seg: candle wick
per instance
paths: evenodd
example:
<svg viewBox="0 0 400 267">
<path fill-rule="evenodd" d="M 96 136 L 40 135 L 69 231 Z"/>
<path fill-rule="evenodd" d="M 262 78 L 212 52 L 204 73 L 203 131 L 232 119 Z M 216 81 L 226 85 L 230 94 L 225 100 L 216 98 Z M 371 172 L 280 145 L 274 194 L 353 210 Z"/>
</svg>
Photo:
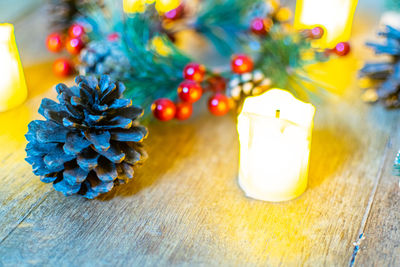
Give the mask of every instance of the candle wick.
<svg viewBox="0 0 400 267">
<path fill-rule="evenodd" d="M 280 111 L 278 108 L 276 111 L 276 118 L 278 118 L 279 120 L 280 116 Z"/>
</svg>

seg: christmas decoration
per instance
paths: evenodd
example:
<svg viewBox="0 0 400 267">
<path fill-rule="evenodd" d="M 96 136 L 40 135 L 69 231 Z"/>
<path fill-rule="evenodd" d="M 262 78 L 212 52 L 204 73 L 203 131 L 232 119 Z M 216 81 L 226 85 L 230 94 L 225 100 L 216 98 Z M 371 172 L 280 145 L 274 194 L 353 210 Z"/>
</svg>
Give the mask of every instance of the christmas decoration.
<svg viewBox="0 0 400 267">
<path fill-rule="evenodd" d="M 212 76 L 207 79 L 207 85 L 209 90 L 215 92 L 223 92 L 227 89 L 226 88 L 227 83 L 225 78 L 217 74 Z"/>
<path fill-rule="evenodd" d="M 237 101 L 241 101 L 248 96 L 252 96 L 257 95 L 262 93 L 266 90 L 270 88 L 271 82 L 270 80 L 265 78 L 264 74 L 258 70 L 249 73 L 234 75 L 231 79 L 229 83 L 228 91 L 230 97 Z"/>
<path fill-rule="evenodd" d="M 181 83 L 178 88 L 178 95 L 181 100 L 185 102 L 192 103 L 196 102 L 197 101 L 201 98 L 202 94 L 202 90 L 201 86 L 197 83 L 193 81 L 186 80 Z"/>
<path fill-rule="evenodd" d="M 71 54 L 73 55 L 77 55 L 80 53 L 84 46 L 82 39 L 78 38 L 69 38 L 66 42 L 65 46 L 67 51 Z"/>
<path fill-rule="evenodd" d="M 61 51 L 63 47 L 62 38 L 60 34 L 58 33 L 53 33 L 49 35 L 48 35 L 46 39 L 46 45 L 49 51 L 52 52 L 57 53 Z"/>
<path fill-rule="evenodd" d="M 147 130 L 138 124 L 137 120 L 143 113 L 142 109 L 132 105 L 131 100 L 120 98 L 125 88 L 122 83 L 112 81 L 109 76 L 103 75 L 100 80 L 79 76 L 75 80 L 76 86 L 68 87 L 62 83 L 56 86 L 59 102 L 44 98 L 38 112 L 47 120 L 35 120 L 29 124 L 26 136 L 29 143 L 26 148 L 27 156 L 26 161 L 32 165 L 34 174 L 40 176 L 41 181 L 48 183 L 53 183 L 54 188 L 67 196 L 78 194 L 82 195 L 86 198 L 92 199 L 103 193 L 110 191 L 116 185 L 125 183 L 133 178 L 133 166 L 141 163 L 146 156 L 141 143 L 147 135 Z"/>
<path fill-rule="evenodd" d="M 117 40 L 113 41 L 93 41 L 88 44 L 82 51 L 80 55 L 80 62 L 79 71 L 81 75 L 93 74 L 97 76 L 105 74 L 109 75 L 115 79 L 121 80 L 125 80 L 129 79 L 130 73 L 132 71 L 131 66 L 129 59 L 124 52 L 122 46 Z"/>
<path fill-rule="evenodd" d="M 371 47 L 375 52 L 377 54 L 385 54 L 391 57 L 388 61 L 382 62 L 366 63 L 360 71 L 360 75 L 362 78 L 370 80 L 369 84 L 373 85 L 377 85 L 376 88 L 367 88 L 362 98 L 368 102 L 374 102 L 380 99 L 387 108 L 396 108 L 400 107 L 399 95 L 400 91 L 400 64 L 399 60 L 400 56 L 400 50 L 397 48 L 400 41 L 400 31 L 390 26 L 386 26 L 386 30 L 378 34 L 386 38 L 386 42 L 382 44 L 380 43 L 367 43 L 367 46 Z"/>
<path fill-rule="evenodd" d="M 231 63 L 231 65 L 232 71 L 238 74 L 242 74 L 247 72 L 251 72 L 253 69 L 253 62 L 251 58 L 246 55 L 242 54 L 237 55 L 233 56 Z"/>
<path fill-rule="evenodd" d="M 337 55 L 339 56 L 343 56 L 347 55 L 350 51 L 350 44 L 347 42 L 342 42 L 337 44 L 334 50 Z"/>
<path fill-rule="evenodd" d="M 11 109 L 23 103 L 27 97 L 28 92 L 21 62 L 15 38 L 13 25 L 5 23 L 6 24 L 0 24 L 0 71 L 1 75 L 0 82 L 0 112 Z"/>
<path fill-rule="evenodd" d="M 178 0 L 124 0 L 123 3 L 123 8 L 126 13 L 131 13 L 144 12 L 147 4 L 151 4 L 155 2 L 155 7 L 159 13 L 164 13 L 176 8 L 180 5 L 180 1 Z"/>
<path fill-rule="evenodd" d="M 321 29 L 316 29 L 314 35 L 303 36 L 293 32 L 282 24 L 283 19 L 277 19 L 277 10 L 288 13 L 277 3 L 271 5 L 262 1 L 221 0 L 217 6 L 213 1 L 206 1 L 191 5 L 185 5 L 185 15 L 178 19 L 166 19 L 164 14 L 159 14 L 155 5 L 147 2 L 143 11 L 121 16 L 121 5 L 107 1 L 102 9 L 95 5 L 86 6 L 87 12 L 83 13 L 79 23 L 89 29 L 85 35 L 90 41 L 80 53 L 79 69 L 81 74 L 109 74 L 112 78 L 123 81 L 127 86 L 126 97 L 132 97 L 134 102 L 148 108 L 156 99 L 170 99 L 174 103 L 180 101 L 193 103 L 201 97 L 203 89 L 214 93 L 222 93 L 239 102 L 249 95 L 255 95 L 262 92 L 271 86 L 283 87 L 293 90 L 287 85 L 291 79 L 300 83 L 308 78 L 302 71 L 302 67 L 309 63 L 313 63 L 326 58 L 324 51 L 317 52 L 311 48 L 310 39 L 317 39 L 321 33 Z M 220 54 L 223 58 L 226 53 L 240 47 L 241 53 L 233 56 L 231 63 L 232 72 L 215 72 L 213 68 L 206 68 L 201 62 L 194 62 L 177 47 L 167 36 L 188 29 L 196 31 L 214 44 L 216 48 L 226 46 L 229 42 L 229 48 Z M 257 17 L 263 20 L 264 30 L 268 30 L 268 36 L 255 37 L 249 30 Z M 297 95 L 307 96 L 314 93 L 305 88 L 305 92 L 292 92 Z M 166 121 L 165 116 L 156 113 L 155 117 Z M 231 84 L 225 92 L 226 83 Z M 166 116 L 169 121 L 174 116 Z M 190 85 L 180 87 L 181 83 Z M 234 16 L 230 17 L 234 12 L 238 13 Z M 232 107 L 232 99 L 228 100 Z M 271 20 L 275 20 L 271 27 Z M 180 88 L 176 94 L 176 88 Z M 236 39 L 231 41 L 230 37 Z"/>
<path fill-rule="evenodd" d="M 185 120 L 191 117 L 191 116 L 193 112 L 193 108 L 191 103 L 183 102 L 176 104 L 176 116 L 175 114 L 176 119 L 181 120 Z"/>
<path fill-rule="evenodd" d="M 73 71 L 73 69 L 72 65 L 69 60 L 64 58 L 60 58 L 60 59 L 55 60 L 53 64 L 53 71 L 56 75 L 61 76 L 66 76 L 70 75 Z"/>
<path fill-rule="evenodd" d="M 74 24 L 69 28 L 68 33 L 71 38 L 80 38 L 85 34 L 85 30 L 83 26 L 79 24 Z"/>
<path fill-rule="evenodd" d="M 247 98 L 238 117 L 237 126 L 240 146 L 239 185 L 248 197 L 266 201 L 285 201 L 296 198 L 306 190 L 308 177 L 308 170 L 313 119 L 315 112 L 315 106 L 302 102 L 285 90 L 279 89 L 272 89 L 260 95 Z"/>
<path fill-rule="evenodd" d="M 262 18 L 254 18 L 251 22 L 251 30 L 254 34 L 264 36 L 262 35 L 266 35 L 272 26 L 273 23 L 271 19 L 267 18 L 266 19 Z"/>
<path fill-rule="evenodd" d="M 190 64 L 186 65 L 183 72 L 184 78 L 188 80 L 192 80 L 198 82 L 202 82 L 206 71 L 205 66 L 197 63 L 188 63 Z"/>
<path fill-rule="evenodd" d="M 222 116 L 226 114 L 229 110 L 229 100 L 227 96 L 223 94 L 219 93 L 217 93 L 209 99 L 208 104 L 208 108 L 211 113 L 216 116 Z"/>
<path fill-rule="evenodd" d="M 349 40 L 351 34 L 352 24 L 358 0 L 343 0 L 339 1 L 335 0 L 326 0 L 322 1 L 318 0 L 298 0 L 296 3 L 296 12 L 294 20 L 294 27 L 299 30 L 306 29 L 311 29 L 318 25 L 323 26 L 325 34 L 323 36 L 317 43 L 320 48 L 332 48 L 340 42 L 345 42 Z M 333 16 L 332 14 L 338 14 Z"/>
<path fill-rule="evenodd" d="M 154 117 L 161 121 L 166 121 L 170 120 L 174 118 L 176 113 L 176 106 L 171 100 L 164 98 L 156 100 L 151 107 Z"/>
<path fill-rule="evenodd" d="M 318 39 L 322 38 L 322 37 L 324 33 L 324 29 L 322 27 L 318 26 L 310 30 L 310 38 L 314 39 Z"/>
</svg>

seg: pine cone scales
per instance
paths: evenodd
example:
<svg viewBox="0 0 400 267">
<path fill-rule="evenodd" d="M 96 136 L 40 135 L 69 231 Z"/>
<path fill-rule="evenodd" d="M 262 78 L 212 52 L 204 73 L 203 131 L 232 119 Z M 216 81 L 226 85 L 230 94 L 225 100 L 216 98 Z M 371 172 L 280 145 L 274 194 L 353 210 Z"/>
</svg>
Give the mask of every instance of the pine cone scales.
<svg viewBox="0 0 400 267">
<path fill-rule="evenodd" d="M 122 45 L 116 41 L 91 41 L 82 51 L 80 55 L 80 61 L 79 71 L 81 75 L 88 75 L 88 74 L 100 76 L 100 75 L 105 74 L 110 75 L 114 79 L 121 79 L 125 80 L 129 78 L 132 71 L 131 65 L 129 60 L 125 54 Z"/>
<path fill-rule="evenodd" d="M 30 122 L 26 136 L 29 143 L 26 148 L 27 154 L 27 162 L 31 164 L 35 175 L 41 176 L 41 181 L 48 183 L 53 183 L 55 189 L 67 195 L 80 194 L 87 198 L 91 199 L 112 189 L 114 185 L 124 183 L 133 178 L 133 166 L 142 162 L 146 156 L 141 143 L 147 135 L 147 130 L 135 121 L 142 116 L 143 112 L 141 108 L 132 105 L 131 100 L 120 98 L 125 88 L 122 83 L 111 81 L 109 76 L 103 75 L 100 80 L 78 76 L 76 80 L 76 86 L 68 87 L 62 83 L 56 86 L 58 102 L 48 99 L 43 99 L 38 112 L 47 119 L 45 121 L 37 120 Z"/>
<path fill-rule="evenodd" d="M 400 34 L 400 30 L 394 28 L 390 26 L 386 26 L 386 30 L 384 32 L 380 32 L 379 35 L 385 38 L 385 43 L 367 43 L 367 46 L 371 47 L 375 52 L 377 54 L 385 54 L 389 56 L 390 60 L 383 62 L 374 62 L 366 63 L 360 71 L 360 77 L 365 77 L 372 81 L 375 88 L 371 88 L 364 93 L 363 99 L 368 102 L 374 102 L 380 99 L 387 108 L 400 108 Z"/>
</svg>

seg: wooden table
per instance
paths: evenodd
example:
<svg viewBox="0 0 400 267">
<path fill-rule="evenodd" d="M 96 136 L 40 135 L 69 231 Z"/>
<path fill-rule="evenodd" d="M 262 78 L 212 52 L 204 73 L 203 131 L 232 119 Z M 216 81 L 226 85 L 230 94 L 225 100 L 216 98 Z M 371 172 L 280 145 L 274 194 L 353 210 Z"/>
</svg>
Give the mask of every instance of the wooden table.
<svg viewBox="0 0 400 267">
<path fill-rule="evenodd" d="M 55 91 L 50 89 L 60 80 L 51 74 L 51 64 L 40 51 L 45 35 L 37 26 L 46 22 L 42 7 L 16 23 L 30 94 L 28 101 L 20 107 L 0 115 L 0 266 L 41 266 L 45 265 L 78 266 L 147 266 L 151 265 L 210 266 L 226 265 L 231 266 L 297 266 L 302 265 L 349 266 L 400 266 L 400 192 L 397 178 L 391 175 L 393 161 L 400 144 L 399 111 L 387 111 L 378 105 L 370 106 L 359 101 L 360 92 L 355 78 L 362 59 L 371 55 L 361 44 L 366 34 L 373 36 L 370 25 L 356 26 L 352 55 L 314 68 L 314 77 L 332 86 L 337 95 L 318 105 L 312 142 L 308 190 L 298 199 L 282 203 L 266 203 L 245 198 L 237 183 L 238 145 L 234 116 L 215 117 L 199 110 L 194 118 L 184 123 L 167 123 L 151 122 L 150 135 L 146 143 L 150 158 L 136 174 L 134 181 L 92 201 L 73 196 L 66 198 L 32 174 L 30 166 L 24 160 L 26 142 L 24 138 L 29 121 L 39 118 L 37 111 L 42 97 L 55 97 Z M 26 51 L 36 52 L 36 58 Z"/>
</svg>

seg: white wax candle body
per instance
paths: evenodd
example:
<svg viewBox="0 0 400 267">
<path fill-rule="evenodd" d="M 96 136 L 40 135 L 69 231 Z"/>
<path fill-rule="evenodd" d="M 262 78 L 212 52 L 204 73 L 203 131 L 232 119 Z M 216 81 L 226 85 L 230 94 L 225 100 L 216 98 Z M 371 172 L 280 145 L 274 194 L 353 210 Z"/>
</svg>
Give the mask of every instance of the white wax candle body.
<svg viewBox="0 0 400 267">
<path fill-rule="evenodd" d="M 248 143 L 241 143 L 239 178 L 239 184 L 249 197 L 266 201 L 285 201 L 295 198 L 303 193 L 307 187 L 309 148 L 308 133 L 305 129 L 281 119 L 273 118 L 266 119 L 259 116 L 248 114 L 248 120 L 241 119 L 239 127 L 248 127 L 253 134 L 249 132 Z M 247 145 L 247 149 L 242 148 Z"/>
<path fill-rule="evenodd" d="M 12 24 L 0 24 L 0 111 L 4 111 L 20 105 L 27 98 L 27 89 L 19 56 L 14 37 Z"/>
<path fill-rule="evenodd" d="M 286 201 L 298 197 L 306 190 L 308 177 L 308 167 L 313 119 L 315 109 L 312 105 L 299 101 L 286 91 L 278 89 L 272 89 L 259 96 L 251 97 L 246 99 L 238 119 L 237 127 L 240 145 L 239 184 L 248 197 L 266 201 Z"/>
</svg>

